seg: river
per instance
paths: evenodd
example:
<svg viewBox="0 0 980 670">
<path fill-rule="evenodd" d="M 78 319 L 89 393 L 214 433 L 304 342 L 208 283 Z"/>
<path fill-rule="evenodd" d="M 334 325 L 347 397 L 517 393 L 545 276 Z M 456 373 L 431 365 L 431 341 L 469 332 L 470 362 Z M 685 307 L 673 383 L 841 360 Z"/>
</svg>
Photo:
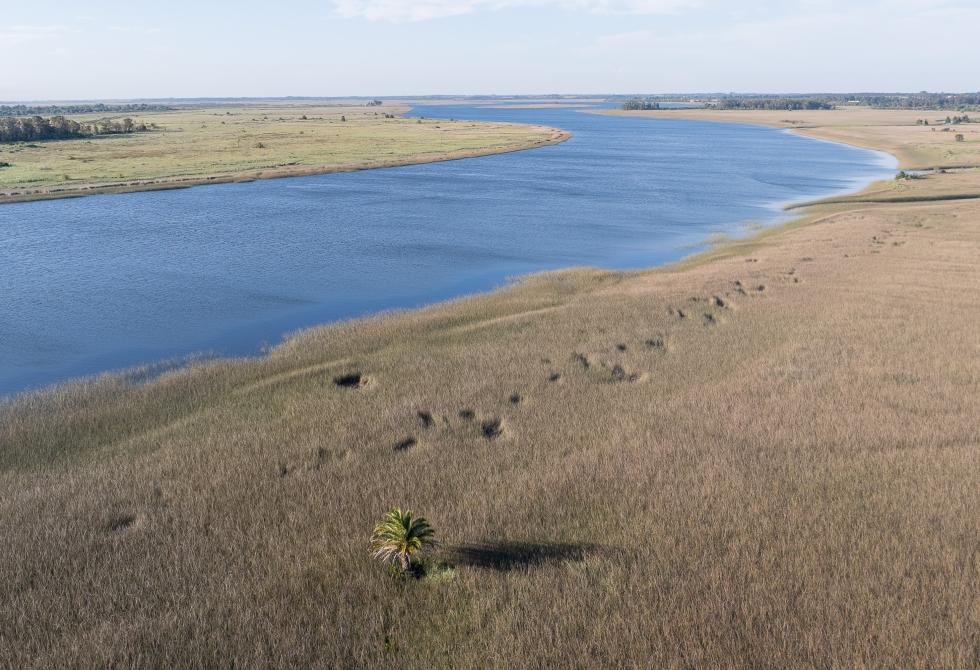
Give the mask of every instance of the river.
<svg viewBox="0 0 980 670">
<path fill-rule="evenodd" d="M 536 271 L 584 265 L 621 269 L 665 264 L 703 248 L 707 239 L 720 233 L 736 237 L 785 220 L 784 204 L 853 190 L 894 173 L 895 161 L 883 154 L 748 125 L 604 116 L 566 108 L 538 109 L 438 105 L 415 107 L 413 116 L 524 122 L 563 128 L 575 134 L 567 143 L 520 152 L 449 162 L 368 171 L 0 206 L 0 394 L 12 393 L 71 378 L 203 353 L 222 356 L 253 355 L 296 329 L 395 308 L 409 308 L 497 287 L 512 277 Z"/>
</svg>

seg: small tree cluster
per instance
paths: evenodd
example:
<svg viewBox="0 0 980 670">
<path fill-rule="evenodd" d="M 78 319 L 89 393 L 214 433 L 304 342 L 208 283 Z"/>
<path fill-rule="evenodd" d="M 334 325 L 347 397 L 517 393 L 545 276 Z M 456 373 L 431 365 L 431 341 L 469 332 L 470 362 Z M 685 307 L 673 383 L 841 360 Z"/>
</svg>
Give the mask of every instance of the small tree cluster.
<svg viewBox="0 0 980 670">
<path fill-rule="evenodd" d="M 128 117 L 120 120 L 104 119 L 86 123 L 80 123 L 62 116 L 48 117 L 34 116 L 30 117 L 7 117 L 0 120 L 0 142 L 38 141 L 75 138 L 114 134 L 128 134 L 138 132 L 147 132 L 150 128 L 144 123 L 138 124 Z"/>
<path fill-rule="evenodd" d="M 622 109 L 628 111 L 635 111 L 658 110 L 661 108 L 659 103 L 654 101 L 646 100 L 638 98 L 634 98 L 626 101 L 622 106 Z"/>
</svg>

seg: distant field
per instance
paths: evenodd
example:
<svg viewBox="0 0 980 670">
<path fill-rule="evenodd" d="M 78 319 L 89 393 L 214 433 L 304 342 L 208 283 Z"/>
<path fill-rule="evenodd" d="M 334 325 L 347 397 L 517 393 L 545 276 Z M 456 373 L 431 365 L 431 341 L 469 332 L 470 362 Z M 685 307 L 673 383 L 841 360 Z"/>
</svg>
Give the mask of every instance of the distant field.
<svg viewBox="0 0 980 670">
<path fill-rule="evenodd" d="M 396 115 L 406 107 L 326 106 L 280 105 L 268 106 L 219 107 L 135 114 L 135 121 L 158 124 L 159 130 L 147 133 L 35 143 L 0 144 L 0 162 L 11 166 L 0 168 L 0 202 L 77 195 L 96 192 L 140 190 L 207 183 L 359 169 L 435 161 L 518 150 L 567 139 L 567 134 L 554 129 L 516 124 L 408 119 Z M 73 115 L 80 122 L 105 117 L 101 115 Z M 397 118 L 384 118 L 394 112 Z"/>
</svg>

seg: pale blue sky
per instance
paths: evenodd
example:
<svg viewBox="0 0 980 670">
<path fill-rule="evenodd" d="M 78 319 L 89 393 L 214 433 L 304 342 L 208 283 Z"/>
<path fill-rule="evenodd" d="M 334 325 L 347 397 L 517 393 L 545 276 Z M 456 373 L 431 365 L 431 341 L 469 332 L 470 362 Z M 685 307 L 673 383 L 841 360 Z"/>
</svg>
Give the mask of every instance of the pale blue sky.
<svg viewBox="0 0 980 670">
<path fill-rule="evenodd" d="M 487 94 L 730 91 L 802 92 L 813 91 L 980 90 L 980 2 L 973 0 L 798 0 L 743 2 L 708 0 L 300 0 L 215 2 L 172 0 L 168 2 L 31 0 L 9 4 L 0 15 L 0 100 L 222 96 Z"/>
</svg>

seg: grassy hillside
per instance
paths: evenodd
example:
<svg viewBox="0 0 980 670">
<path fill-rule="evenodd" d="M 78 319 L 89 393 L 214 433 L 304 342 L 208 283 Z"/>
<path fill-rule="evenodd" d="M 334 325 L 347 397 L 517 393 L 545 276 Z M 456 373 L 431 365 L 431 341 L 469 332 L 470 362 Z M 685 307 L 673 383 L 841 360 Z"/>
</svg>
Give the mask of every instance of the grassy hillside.
<svg viewBox="0 0 980 670">
<path fill-rule="evenodd" d="M 143 113 L 134 117 L 136 121 L 159 126 L 155 132 L 36 143 L 0 144 L 0 162 L 11 165 L 0 169 L 0 202 L 112 191 L 124 191 L 346 170 L 435 161 L 516 150 L 564 140 L 567 135 L 553 129 L 513 124 L 389 118 L 384 117 L 406 108 L 351 106 L 251 105 Z M 77 122 L 88 122 L 105 115 L 75 115 Z"/>
<path fill-rule="evenodd" d="M 976 667 L 980 661 L 980 305 L 980 200 L 946 202 L 833 204 L 809 211 L 807 219 L 666 269 L 626 274 L 584 269 L 534 276 L 505 291 L 421 310 L 308 331 L 259 360 L 209 363 L 138 386 L 115 376 L 28 396 L 0 409 L 0 622 L 0 666 L 49 667 L 102 665 L 376 667 Z M 437 558 L 446 566 L 422 579 L 397 579 L 370 558 L 372 524 L 396 504 L 426 515 L 444 542 Z"/>
</svg>

